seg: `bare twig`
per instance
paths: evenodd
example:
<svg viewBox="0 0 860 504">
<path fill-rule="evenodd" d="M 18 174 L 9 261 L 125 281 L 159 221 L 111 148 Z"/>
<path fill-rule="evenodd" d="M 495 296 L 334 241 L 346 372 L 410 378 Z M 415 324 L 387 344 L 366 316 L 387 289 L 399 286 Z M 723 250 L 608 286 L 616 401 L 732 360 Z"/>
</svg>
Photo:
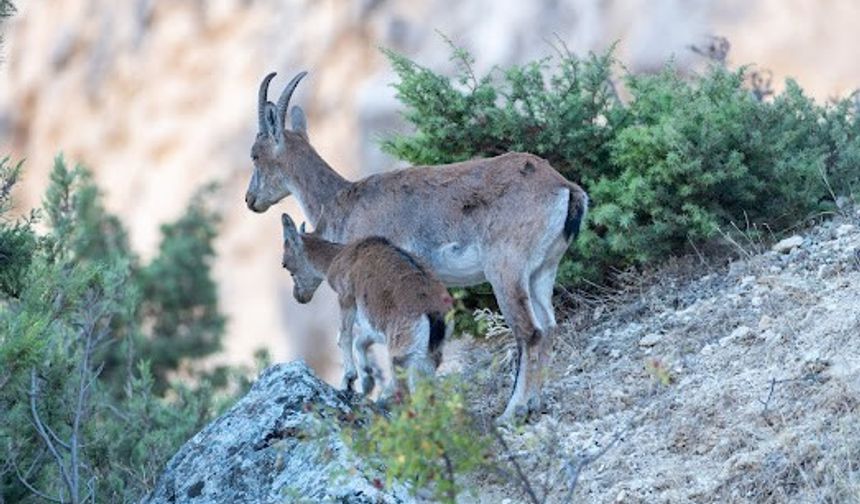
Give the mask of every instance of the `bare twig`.
<svg viewBox="0 0 860 504">
<path fill-rule="evenodd" d="M 766 399 L 763 401 L 759 399 L 758 401 L 762 404 L 763 408 L 761 413 L 762 417 L 769 426 L 772 426 L 772 423 L 768 417 L 767 417 L 769 405 L 773 395 L 777 381 L 775 378 L 771 378 L 769 389 Z"/>
<path fill-rule="evenodd" d="M 21 474 L 17 466 L 13 460 L 13 464 L 18 481 L 34 494 L 42 498 L 51 502 L 62 503 L 66 502 L 61 498 L 53 497 L 42 492 L 37 489 L 31 484 Z"/>
<path fill-rule="evenodd" d="M 71 449 L 70 445 L 59 438 L 58 436 L 49 425 L 43 423 L 43 426 L 45 429 L 51 436 L 56 443 L 67 450 Z"/>
<path fill-rule="evenodd" d="M 437 441 L 436 444 L 441 451 L 447 475 L 450 485 L 446 492 L 447 496 L 451 502 L 456 502 L 455 475 L 453 464 L 447 452 L 441 442 Z"/>
<path fill-rule="evenodd" d="M 825 170 L 822 166 L 819 166 L 819 173 L 824 184 L 832 199 L 834 203 L 837 203 L 838 199 L 830 183 Z"/>
<path fill-rule="evenodd" d="M 799 377 L 779 379 L 771 378 L 769 384 L 767 397 L 763 400 L 759 399 L 756 400 L 762 405 L 761 417 L 764 419 L 768 426 L 774 426 L 768 416 L 770 403 L 774 395 L 776 385 L 795 382 L 801 383 L 806 382 L 814 382 L 819 379 L 817 374 L 815 372 L 811 372 Z"/>
<path fill-rule="evenodd" d="M 510 454 L 509 459 L 513 467 L 516 474 L 516 481 L 525 495 L 534 504 L 542 504 L 543 501 L 538 499 L 531 485 L 530 481 L 526 477 L 516 457 L 511 452 L 510 447 L 497 427 L 494 426 L 490 429 L 493 435 L 499 443 L 506 454 Z"/>
<path fill-rule="evenodd" d="M 699 250 L 694 241 L 688 236 L 688 241 L 693 249 L 699 260 L 702 265 L 706 267 L 709 271 L 713 271 L 711 267 L 706 260 L 703 255 Z"/>
<path fill-rule="evenodd" d="M 452 58 L 458 60 L 469 77 L 472 82 L 471 91 L 474 92 L 480 84 L 473 70 L 468 54 L 465 49 L 456 45 L 451 38 L 446 35 L 441 31 L 437 29 L 436 32 L 445 42 L 450 47 L 454 54 Z"/>
<path fill-rule="evenodd" d="M 29 392 L 31 421 L 43 443 L 53 458 L 72 504 L 95 501 L 95 481 L 93 476 L 86 480 L 86 493 L 82 496 L 82 471 L 90 471 L 85 461 L 81 459 L 81 450 L 85 445 L 81 438 L 81 433 L 89 405 L 90 391 L 95 384 L 104 366 L 102 362 L 94 371 L 91 361 L 98 345 L 108 334 L 112 315 L 105 316 L 105 304 L 94 301 L 88 305 L 92 308 L 85 314 L 79 329 L 79 340 L 82 345 L 80 362 L 78 366 L 78 379 L 75 404 L 72 414 L 71 430 L 68 440 L 61 439 L 53 429 L 42 420 L 37 407 L 38 385 L 35 369 L 31 369 L 31 380 Z M 19 477 L 24 485 L 36 495 L 54 502 L 65 502 L 62 496 L 57 500 L 39 491 L 26 482 L 26 477 Z M 59 450 L 67 451 L 67 459 Z"/>
<path fill-rule="evenodd" d="M 62 479 L 70 492 L 72 489 L 72 480 L 68 473 L 62 456 L 59 452 L 52 439 L 46 431 L 44 424 L 36 408 L 36 398 L 38 391 L 35 369 L 31 369 L 31 382 L 30 389 L 28 393 L 30 400 L 30 409 L 31 419 L 40 437 L 52 455 L 58 467 Z"/>
<path fill-rule="evenodd" d="M 720 227 L 716 227 L 717 232 L 727 241 L 734 246 L 741 252 L 743 256 L 749 259 L 754 256 L 749 252 L 733 238 L 722 230 Z"/>
<path fill-rule="evenodd" d="M 601 449 L 591 454 L 581 455 L 575 465 L 572 460 L 568 461 L 563 468 L 567 473 L 568 477 L 568 490 L 562 502 L 572 502 L 573 493 L 577 485 L 579 477 L 586 467 L 600 458 L 620 440 L 631 426 L 631 424 L 629 424 L 617 432 L 610 441 Z"/>
</svg>

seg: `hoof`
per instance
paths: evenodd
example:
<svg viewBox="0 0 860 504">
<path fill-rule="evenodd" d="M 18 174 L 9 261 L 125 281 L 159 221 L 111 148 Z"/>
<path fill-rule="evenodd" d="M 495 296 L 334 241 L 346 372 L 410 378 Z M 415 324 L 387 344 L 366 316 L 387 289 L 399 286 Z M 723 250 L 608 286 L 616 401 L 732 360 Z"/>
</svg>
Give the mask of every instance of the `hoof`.
<svg viewBox="0 0 860 504">
<path fill-rule="evenodd" d="M 375 380 L 371 375 L 367 374 L 361 378 L 361 393 L 364 395 L 368 395 L 372 392 L 375 385 Z"/>
<path fill-rule="evenodd" d="M 526 405 L 518 405 L 512 408 L 509 407 L 501 416 L 496 419 L 496 424 L 502 426 L 516 426 L 523 425 L 526 421 L 528 417 L 529 411 Z"/>
<path fill-rule="evenodd" d="M 386 411 L 390 411 L 391 410 L 392 402 L 390 397 L 386 397 L 384 398 L 380 398 L 375 402 L 376 406 Z"/>
<path fill-rule="evenodd" d="M 351 372 L 345 374 L 342 381 L 341 388 L 342 390 L 351 391 L 354 383 L 357 379 L 357 375 L 355 372 Z"/>
<path fill-rule="evenodd" d="M 546 402 L 540 397 L 531 397 L 528 402 L 528 414 L 544 414 L 548 413 L 548 408 Z"/>
</svg>

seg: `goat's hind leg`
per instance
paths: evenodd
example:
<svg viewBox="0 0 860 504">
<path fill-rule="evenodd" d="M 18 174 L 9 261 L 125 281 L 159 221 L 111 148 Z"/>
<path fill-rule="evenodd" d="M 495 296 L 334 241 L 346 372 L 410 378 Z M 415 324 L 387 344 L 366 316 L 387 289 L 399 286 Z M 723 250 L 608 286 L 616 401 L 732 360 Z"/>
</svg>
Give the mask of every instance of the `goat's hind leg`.
<svg viewBox="0 0 860 504">
<path fill-rule="evenodd" d="M 539 366 L 541 375 L 537 377 L 538 381 L 528 393 L 528 405 L 530 411 L 541 411 L 543 407 L 543 400 L 541 394 L 542 384 L 549 369 L 554 338 L 557 332 L 557 327 L 552 299 L 553 290 L 557 269 L 557 264 L 546 264 L 531 275 L 530 284 L 530 299 L 539 329 L 543 334 L 539 347 Z"/>
<path fill-rule="evenodd" d="M 356 370 L 353 347 L 353 338 L 356 309 L 353 303 L 348 303 L 341 301 L 341 311 L 340 330 L 338 336 L 338 346 L 341 352 L 343 364 L 344 372 L 342 383 L 342 389 L 347 390 L 351 390 L 354 382 L 358 376 Z"/>
<path fill-rule="evenodd" d="M 371 335 L 361 333 L 353 339 L 353 352 L 357 362 L 357 374 L 360 384 L 360 392 L 364 395 L 369 395 L 372 391 L 375 385 L 374 372 L 374 367 L 369 354 L 369 350 L 374 341 Z"/>
<path fill-rule="evenodd" d="M 511 276 L 509 267 L 501 270 L 507 272 L 498 275 L 488 274 L 487 277 L 490 282 L 503 315 L 514 334 L 518 349 L 516 378 L 512 394 L 505 410 L 498 420 L 502 423 L 520 422 L 527 418 L 529 410 L 528 399 L 535 394 L 535 387 L 539 393 L 540 383 L 540 347 L 543 336 L 536 321 L 529 295 L 529 288 L 525 279 Z"/>
</svg>

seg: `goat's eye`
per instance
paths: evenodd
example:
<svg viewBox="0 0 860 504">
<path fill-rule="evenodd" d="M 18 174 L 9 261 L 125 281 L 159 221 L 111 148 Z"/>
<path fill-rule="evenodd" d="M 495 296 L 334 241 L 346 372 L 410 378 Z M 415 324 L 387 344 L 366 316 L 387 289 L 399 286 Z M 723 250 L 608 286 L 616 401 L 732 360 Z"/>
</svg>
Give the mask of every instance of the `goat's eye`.
<svg viewBox="0 0 860 504">
<path fill-rule="evenodd" d="M 259 155 L 255 153 L 254 152 L 251 156 L 252 161 L 258 161 L 259 157 Z"/>
</svg>

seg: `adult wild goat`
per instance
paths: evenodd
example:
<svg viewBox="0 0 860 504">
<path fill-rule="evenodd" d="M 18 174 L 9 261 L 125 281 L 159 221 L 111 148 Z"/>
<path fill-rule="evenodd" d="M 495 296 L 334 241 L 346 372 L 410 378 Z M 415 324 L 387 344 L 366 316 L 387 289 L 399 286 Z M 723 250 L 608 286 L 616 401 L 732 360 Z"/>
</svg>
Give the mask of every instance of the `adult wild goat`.
<svg viewBox="0 0 860 504">
<path fill-rule="evenodd" d="M 324 277 L 338 295 L 341 312 L 341 325 L 338 340 L 344 363 L 343 388 L 350 390 L 356 378 L 360 378 L 361 391 L 368 395 L 374 387 L 373 369 L 369 357 L 369 347 L 374 343 L 386 344 L 390 357 L 390 381 L 380 397 L 386 398 L 394 393 L 400 368 L 406 370 L 409 391 L 413 392 L 419 379 L 433 376 L 441 361 L 442 344 L 454 324 L 445 324 L 445 314 L 452 309 L 452 299 L 441 281 L 409 254 L 382 237 L 369 237 L 344 245 L 327 241 L 314 234 L 300 233 L 288 215 L 282 214 L 284 246 L 282 265 L 293 275 L 295 299 L 302 303 L 308 303 Z M 357 370 L 353 359 L 354 355 L 358 362 Z M 353 334 L 357 325 L 358 335 Z"/>
<path fill-rule="evenodd" d="M 520 419 L 540 406 L 540 389 L 556 323 L 551 297 L 559 261 L 580 229 L 587 208 L 588 196 L 579 186 L 564 179 L 546 160 L 527 153 L 510 153 L 495 157 L 438 166 L 418 167 L 378 174 L 353 182 L 343 179 L 320 157 L 308 141 L 305 115 L 299 107 L 290 108 L 291 128 L 286 128 L 285 121 L 291 95 L 306 72 L 301 72 L 288 83 L 276 104 L 267 101 L 268 86 L 275 73 L 265 76 L 257 94 L 259 131 L 250 152 L 255 168 L 244 200 L 252 211 L 261 212 L 293 193 L 311 224 L 316 227 L 324 215 L 326 223 L 315 229 L 323 239 L 345 244 L 368 236 L 381 236 L 425 262 L 449 286 L 468 286 L 489 281 L 500 308 L 515 337 L 519 354 L 514 390 L 500 420 Z"/>
</svg>

